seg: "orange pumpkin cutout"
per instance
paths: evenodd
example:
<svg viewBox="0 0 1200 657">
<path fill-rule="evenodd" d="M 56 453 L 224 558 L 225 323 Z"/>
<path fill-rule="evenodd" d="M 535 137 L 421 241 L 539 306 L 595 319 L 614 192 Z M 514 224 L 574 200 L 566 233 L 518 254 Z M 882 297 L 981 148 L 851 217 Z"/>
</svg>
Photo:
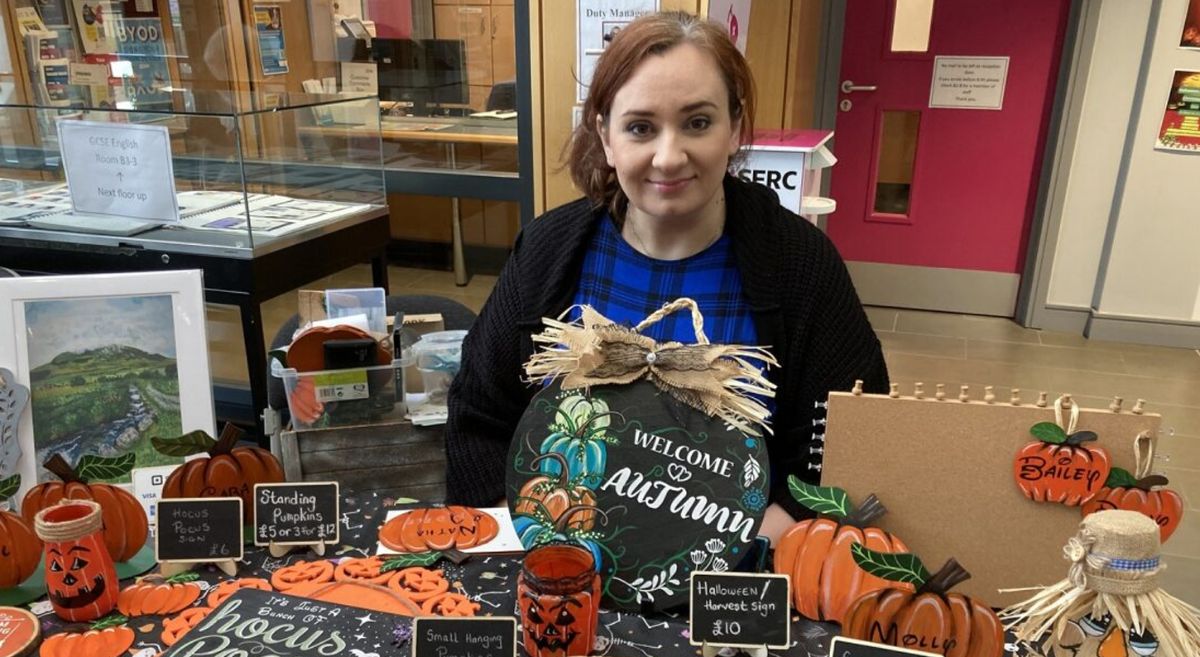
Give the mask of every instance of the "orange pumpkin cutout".
<svg viewBox="0 0 1200 657">
<path fill-rule="evenodd" d="M 447 507 L 414 509 L 393 518 L 382 526 L 379 533 L 379 541 L 390 549 L 402 553 L 415 553 L 453 549 L 467 549 L 485 544 L 495 538 L 499 532 L 499 524 L 491 515 L 472 507 L 449 506 Z"/>
<path fill-rule="evenodd" d="M 183 611 L 178 615 L 163 622 L 163 631 L 160 638 L 163 644 L 168 647 L 173 646 L 190 630 L 201 623 L 215 609 L 211 607 L 193 607 Z"/>
<path fill-rule="evenodd" d="M 514 515 L 524 515 L 537 518 L 548 517 L 550 521 L 543 524 L 553 525 L 565 511 L 573 506 L 580 505 L 595 507 L 596 503 L 595 491 L 579 483 L 573 485 L 570 481 L 568 461 L 562 454 L 553 452 L 540 455 L 530 462 L 529 467 L 536 470 L 540 462 L 548 459 L 558 461 L 558 476 L 539 475 L 530 479 L 521 487 L 514 511 Z M 581 531 L 589 531 L 595 526 L 595 515 L 593 511 L 574 514 L 567 527 Z"/>
<path fill-rule="evenodd" d="M 971 575 L 952 558 L 932 577 L 915 555 L 875 552 L 857 544 L 852 549 L 855 562 L 874 576 L 917 587 L 916 591 L 891 588 L 876 590 L 861 596 L 851 607 L 842 626 L 842 633 L 847 637 L 952 657 L 1003 657 L 1005 644 L 1003 624 L 988 604 L 948 590 Z"/>
<path fill-rule="evenodd" d="M 40 511 L 35 518 L 35 530 L 45 544 L 45 577 L 49 599 L 56 614 L 65 620 L 76 622 L 92 621 L 105 615 L 115 607 L 118 595 L 119 582 L 112 559 L 103 542 L 101 507 L 91 500 L 73 500 Z"/>
<path fill-rule="evenodd" d="M 80 633 L 59 633 L 46 638 L 41 645 L 39 654 L 41 657 L 123 657 L 135 641 L 135 631 L 124 625 L 99 629 L 93 629 Z"/>
<path fill-rule="evenodd" d="M 282 592 L 286 592 L 298 585 L 310 582 L 324 583 L 333 580 L 334 566 L 330 561 L 323 560 L 308 562 L 298 562 L 279 569 L 272 574 L 270 582 L 275 589 Z"/>
<path fill-rule="evenodd" d="M 118 596 L 117 607 L 121 614 L 129 618 L 145 615 L 166 615 L 176 613 L 190 606 L 198 600 L 202 591 L 194 581 L 200 576 L 193 572 L 186 572 L 169 578 L 153 575 L 143 578 L 137 583 L 122 590 Z"/>
<path fill-rule="evenodd" d="M 216 608 L 222 602 L 242 588 L 251 588 L 270 592 L 274 589 L 267 580 L 259 578 L 240 578 L 238 579 L 224 581 L 211 589 L 206 598 L 206 605 L 211 608 Z"/>
<path fill-rule="evenodd" d="M 342 560 L 334 570 L 334 581 L 364 581 L 374 584 L 385 585 L 393 576 L 393 572 L 380 572 L 384 562 L 383 558 L 376 556 L 361 558 L 350 558 Z"/>
<path fill-rule="evenodd" d="M 80 460 L 78 469 L 72 468 L 61 455 L 55 454 L 44 464 L 45 468 L 59 477 L 61 481 L 43 483 L 33 487 L 25 495 L 21 508 L 23 517 L 31 524 L 38 512 L 65 500 L 94 500 L 102 509 L 105 545 L 114 562 L 125 562 L 132 558 L 145 546 L 148 534 L 148 519 L 142 506 L 132 494 L 117 486 L 103 483 L 87 483 L 94 478 L 112 478 L 129 473 L 136 462 L 133 455 L 111 459 L 84 455 Z"/>
<path fill-rule="evenodd" d="M 1135 472 L 1131 473 L 1121 468 L 1113 468 L 1102 489 L 1082 506 L 1082 515 L 1086 516 L 1101 510 L 1116 509 L 1134 511 L 1150 517 L 1160 527 L 1160 541 L 1165 543 L 1182 521 L 1184 510 L 1182 497 L 1175 491 L 1163 488 L 1170 482 L 1163 476 L 1150 474 L 1154 456 L 1154 439 L 1147 433 L 1141 433 L 1134 440 Z"/>
<path fill-rule="evenodd" d="M 446 617 L 474 617 L 481 607 L 478 603 L 473 602 L 466 596 L 459 593 L 445 592 L 426 600 L 422 605 L 422 612 L 427 615 L 434 615 Z"/>
<path fill-rule="evenodd" d="M 788 482 L 791 493 L 801 504 L 818 513 L 829 515 L 834 519 L 816 519 L 799 522 L 784 533 L 775 551 L 774 572 L 791 576 L 794 605 L 798 613 L 812 620 L 841 622 L 850 605 L 862 594 L 884 588 L 899 586 L 911 590 L 911 586 L 894 584 L 865 572 L 854 563 L 851 547 L 858 543 L 880 552 L 906 552 L 908 548 L 898 537 L 868 525 L 886 513 L 886 509 L 873 494 L 854 510 L 846 493 L 839 488 L 811 486 L 790 475 Z"/>
<path fill-rule="evenodd" d="M 391 589 L 418 603 L 423 602 L 449 590 L 449 583 L 445 578 L 441 570 L 431 570 L 421 567 L 410 567 L 397 572 L 387 581 L 387 586 Z"/>
<path fill-rule="evenodd" d="M 1083 443 L 1097 440 L 1097 435 L 1090 431 L 1075 431 L 1078 414 L 1078 404 L 1071 404 L 1072 417 L 1066 431 L 1060 426 L 1061 422 L 1041 422 L 1031 427 L 1030 433 L 1040 440 L 1026 444 L 1018 453 L 1014 461 L 1013 472 L 1017 484 L 1025 496 L 1036 502 L 1060 503 L 1069 506 L 1076 506 L 1090 499 L 1100 490 L 1109 475 L 1111 462 L 1108 452 L 1103 447 L 1085 447 Z M 1062 398 L 1056 402 L 1056 412 L 1061 419 Z"/>
<path fill-rule="evenodd" d="M 0 588 L 9 588 L 17 586 L 23 582 L 35 572 L 40 564 L 43 550 L 42 543 L 29 523 L 20 515 L 5 510 L 0 512 Z M 7 501 L 20 487 L 20 474 L 10 477 L 0 482 L 0 502 Z"/>
<path fill-rule="evenodd" d="M 257 483 L 276 483 L 285 481 L 283 469 L 276 457 L 263 448 L 247 446 L 234 447 L 245 432 L 231 424 L 225 424 L 219 440 L 214 440 L 202 431 L 195 431 L 171 440 L 152 439 L 155 448 L 161 453 L 172 456 L 186 456 L 206 452 L 208 456 L 188 461 L 176 468 L 168 477 L 162 491 L 162 498 L 242 497 L 244 519 L 249 522 L 253 513 L 253 489 Z"/>
</svg>

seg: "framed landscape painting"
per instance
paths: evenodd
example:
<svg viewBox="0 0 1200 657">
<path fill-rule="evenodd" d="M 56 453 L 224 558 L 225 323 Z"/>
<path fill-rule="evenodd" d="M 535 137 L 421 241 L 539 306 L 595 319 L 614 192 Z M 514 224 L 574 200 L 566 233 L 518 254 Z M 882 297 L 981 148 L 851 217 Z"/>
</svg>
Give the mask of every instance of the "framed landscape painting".
<svg viewBox="0 0 1200 657">
<path fill-rule="evenodd" d="M 107 275 L 57 276 L 0 279 L 0 366 L 9 366 L 18 382 L 30 388 L 30 401 L 17 429 L 22 452 L 22 490 L 54 476 L 41 465 L 58 453 L 73 467 L 85 455 L 108 457 L 134 455 L 136 467 L 174 464 L 183 459 L 161 455 L 151 446 L 151 436 L 172 437 L 198 429 L 214 434 L 213 402 L 208 360 L 201 274 L 198 270 Z M 128 474 L 110 481 L 128 483 Z"/>
</svg>

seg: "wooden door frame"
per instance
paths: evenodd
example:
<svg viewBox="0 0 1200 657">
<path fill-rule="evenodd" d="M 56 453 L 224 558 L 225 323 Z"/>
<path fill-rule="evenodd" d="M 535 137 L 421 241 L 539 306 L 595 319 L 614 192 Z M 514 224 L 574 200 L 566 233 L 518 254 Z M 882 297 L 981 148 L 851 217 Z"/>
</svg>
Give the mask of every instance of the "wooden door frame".
<svg viewBox="0 0 1200 657">
<path fill-rule="evenodd" d="M 1049 284 L 1050 264 L 1061 218 L 1055 214 L 1064 186 L 1071 131 L 1069 105 L 1081 81 L 1074 75 L 1079 68 L 1078 46 L 1088 25 L 1083 19 L 1085 5 L 1101 0 L 1069 0 L 1068 14 L 1058 66 L 1058 73 L 1043 152 L 1033 214 L 1026 244 L 1024 264 L 1013 299 L 1001 296 L 1011 294 L 998 276 L 988 276 L 989 272 L 972 273 L 956 269 L 955 283 L 939 289 L 939 296 L 950 304 L 967 309 L 957 311 L 1008 316 L 1025 326 L 1040 326 L 1036 319 L 1042 316 Z M 823 0 L 820 54 L 816 73 L 815 126 L 834 131 L 838 112 L 841 54 L 844 43 L 846 0 Z M 837 174 L 836 168 L 823 181 L 822 195 L 828 195 L 830 179 Z M 994 308 L 1014 307 L 1013 312 L 998 313 Z M 830 148 L 837 154 L 836 131 Z M 928 282 L 919 280 L 904 284 L 910 287 Z M 864 295 L 860 291 L 865 303 L 870 303 L 870 294 Z M 822 218 L 819 225 L 824 229 L 827 220 Z M 947 309 L 930 305 L 931 310 Z M 894 279 L 887 284 L 895 285 Z"/>
</svg>

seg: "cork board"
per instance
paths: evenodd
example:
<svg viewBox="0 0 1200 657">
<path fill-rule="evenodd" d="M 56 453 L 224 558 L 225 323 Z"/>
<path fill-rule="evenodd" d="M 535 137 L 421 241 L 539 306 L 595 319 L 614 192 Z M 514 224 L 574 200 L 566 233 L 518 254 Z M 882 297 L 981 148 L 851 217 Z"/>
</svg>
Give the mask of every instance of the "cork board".
<svg viewBox="0 0 1200 657">
<path fill-rule="evenodd" d="M 1013 460 L 1020 447 L 1034 440 L 1028 429 L 1038 422 L 1056 420 L 1053 407 L 995 402 L 924 399 L 834 392 L 828 400 L 822 485 L 845 488 L 855 504 L 874 492 L 889 510 L 877 525 L 897 535 L 934 571 L 953 556 L 974 576 L 954 589 L 999 607 L 1024 599 L 1029 593 L 999 594 L 999 589 L 1047 585 L 1064 578 L 1067 568 L 1061 549 L 1081 521 L 1080 508 L 1032 502 L 1024 496 L 1013 479 Z M 1157 414 L 1082 408 L 1077 429 L 1095 431 L 1112 458 L 1113 466 L 1134 471 L 1133 439 L 1144 430 L 1156 437 L 1162 418 Z"/>
</svg>

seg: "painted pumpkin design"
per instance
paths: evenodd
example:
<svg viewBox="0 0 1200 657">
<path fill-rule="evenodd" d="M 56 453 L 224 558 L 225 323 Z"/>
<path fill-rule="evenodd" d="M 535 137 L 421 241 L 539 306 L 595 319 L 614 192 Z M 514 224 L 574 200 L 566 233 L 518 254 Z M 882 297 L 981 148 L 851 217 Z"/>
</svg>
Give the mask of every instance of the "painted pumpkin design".
<svg viewBox="0 0 1200 657">
<path fill-rule="evenodd" d="M 1076 620 L 1068 621 L 1061 636 L 1051 640 L 1048 657 L 1159 657 L 1159 641 L 1150 630 L 1145 628 L 1139 633 L 1127 633 L 1115 625 L 1108 613 L 1098 617 L 1088 615 Z"/>
<path fill-rule="evenodd" d="M 1025 445 L 1018 453 L 1014 462 L 1014 478 L 1025 496 L 1037 502 L 1060 503 L 1069 506 L 1076 506 L 1090 499 L 1100 490 L 1110 473 L 1111 461 L 1108 453 L 1103 447 L 1086 447 L 1082 443 L 1097 440 L 1097 435 L 1090 431 L 1080 431 L 1068 434 L 1056 422 L 1042 422 L 1033 426 L 1029 432 L 1039 440 Z"/>
<path fill-rule="evenodd" d="M 597 489 L 602 482 L 607 462 L 607 443 L 613 440 L 607 430 L 615 413 L 610 411 L 605 401 L 572 393 L 560 401 L 555 411 L 556 421 L 551 427 L 552 432 L 543 441 L 539 450 L 540 454 L 556 453 L 563 456 L 567 464 L 567 476 L 570 481 L 577 482 L 591 489 Z M 549 477 L 557 478 L 562 472 L 561 461 L 548 460 L 541 463 L 541 472 Z"/>
<path fill-rule="evenodd" d="M 790 490 L 794 498 L 809 509 L 833 517 L 801 521 L 784 533 L 775 552 L 774 572 L 791 576 L 794 604 L 798 613 L 812 620 L 842 622 L 849 607 L 863 594 L 881 589 L 898 587 L 910 591 L 911 585 L 893 583 L 866 572 L 856 565 L 850 548 L 860 543 L 873 550 L 886 553 L 907 552 L 906 544 L 894 535 L 869 525 L 886 513 L 886 509 L 873 494 L 855 510 L 847 494 L 840 488 L 812 486 L 791 475 L 788 480 Z"/>
<path fill-rule="evenodd" d="M 226 424 L 218 441 L 201 431 L 195 431 L 172 440 L 152 439 L 155 448 L 161 453 L 173 456 L 186 456 L 206 452 L 208 456 L 188 461 L 176 468 L 169 476 L 163 487 L 162 496 L 166 498 L 242 497 L 244 519 L 249 522 L 253 513 L 253 488 L 258 483 L 279 483 L 285 480 L 282 466 L 273 454 L 261 448 L 248 446 L 234 447 L 245 432 L 231 424 Z"/>
<path fill-rule="evenodd" d="M 35 572 L 40 564 L 43 549 L 41 540 L 37 536 L 31 526 L 22 516 L 5 510 L 0 512 L 0 588 L 9 588 L 17 586 L 23 582 Z M 9 497 L 19 489 L 21 475 L 14 475 L 0 482 L 0 501 L 7 501 Z"/>
<path fill-rule="evenodd" d="M 875 577 L 917 586 L 916 591 L 891 588 L 874 590 L 857 599 L 846 614 L 841 632 L 847 637 L 952 657 L 1002 657 L 1004 650 L 1004 628 L 996 613 L 984 602 L 948 590 L 971 576 L 952 558 L 936 573 L 931 576 L 915 555 L 874 552 L 859 544 L 851 547 L 856 563 Z"/>
<path fill-rule="evenodd" d="M 560 453 L 541 454 L 530 462 L 530 467 L 537 467 L 539 463 L 548 460 L 553 460 L 559 462 L 559 474 L 555 477 L 544 475 L 533 477 L 523 485 L 517 498 L 514 514 L 535 517 L 547 517 L 552 525 L 569 508 L 576 505 L 595 506 L 596 498 L 593 490 L 583 485 L 572 484 L 569 475 L 569 464 Z M 581 531 L 588 531 L 595 526 L 595 514 L 585 512 L 575 516 L 570 526 Z"/>
<path fill-rule="evenodd" d="M 137 583 L 122 590 L 118 596 L 117 605 L 119 612 L 129 618 L 145 615 L 166 615 L 176 613 L 190 606 L 198 600 L 201 594 L 200 586 L 193 582 L 200 576 L 193 572 L 186 572 L 166 579 L 156 575 L 147 576 Z"/>
<path fill-rule="evenodd" d="M 494 539 L 499 534 L 499 524 L 491 515 L 472 507 L 456 506 L 414 509 L 391 519 L 379 531 L 379 541 L 393 551 L 415 553 L 453 549 L 467 549 L 482 545 Z"/>
<path fill-rule="evenodd" d="M 1165 542 L 1172 535 L 1183 517 L 1184 509 L 1182 497 L 1176 491 L 1164 488 L 1169 482 L 1165 476 L 1151 475 L 1138 478 L 1122 468 L 1113 468 L 1103 488 L 1081 507 L 1082 515 L 1086 516 L 1101 510 L 1118 509 L 1138 512 L 1151 518 L 1160 527 L 1160 541 Z"/>
<path fill-rule="evenodd" d="M 45 576 L 49 599 L 55 612 L 59 617 L 72 622 L 82 622 L 94 620 L 107 614 L 115 607 L 118 595 L 118 580 L 113 562 L 103 541 L 100 505 L 89 500 L 76 500 L 57 505 L 40 511 L 35 518 L 35 530 L 45 543 Z"/>
<path fill-rule="evenodd" d="M 44 464 L 45 468 L 59 477 L 61 481 L 43 483 L 33 487 L 25 495 L 21 508 L 22 514 L 28 523 L 32 523 L 37 513 L 64 500 L 93 500 L 99 504 L 102 512 L 104 543 L 113 561 L 124 562 L 132 558 L 145 546 L 148 534 L 148 520 L 142 506 L 133 495 L 118 486 L 101 483 L 88 483 L 94 478 L 112 478 L 130 473 L 135 464 L 135 456 L 131 454 L 116 458 L 85 456 L 80 459 L 78 469 L 71 467 L 61 455 L 55 454 Z"/>
<path fill-rule="evenodd" d="M 85 632 L 68 632 L 56 634 L 46 638 L 42 643 L 39 654 L 41 657 L 123 657 L 135 641 L 135 634 L 132 629 L 124 625 L 99 629 L 92 629 Z"/>
</svg>

